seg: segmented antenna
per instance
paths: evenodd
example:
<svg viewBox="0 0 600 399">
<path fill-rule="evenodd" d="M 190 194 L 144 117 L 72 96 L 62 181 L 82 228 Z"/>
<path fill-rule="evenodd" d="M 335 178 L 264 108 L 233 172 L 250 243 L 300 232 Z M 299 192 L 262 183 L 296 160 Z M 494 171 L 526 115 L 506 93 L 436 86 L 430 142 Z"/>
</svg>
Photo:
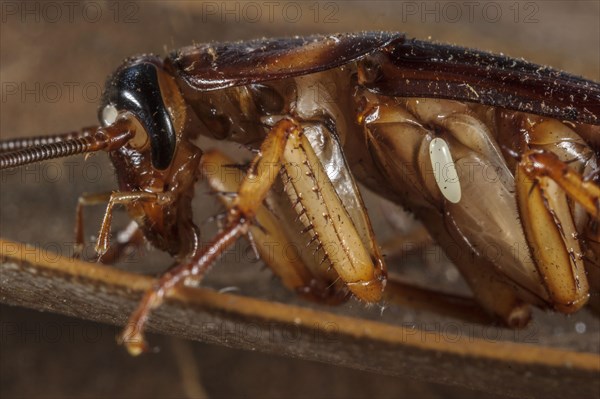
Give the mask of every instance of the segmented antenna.
<svg viewBox="0 0 600 399">
<path fill-rule="evenodd" d="M 0 152 L 0 170 L 8 169 L 46 160 L 93 152 L 105 149 L 109 151 L 117 148 L 123 145 L 134 136 L 135 132 L 131 128 L 130 120 L 125 117 L 118 120 L 111 126 L 104 128 L 85 129 L 79 132 L 73 132 L 44 137 L 35 137 L 23 139 L 11 139 L 0 143 L 0 149 L 9 148 L 8 152 Z M 34 144 L 31 146 L 26 146 L 29 142 Z M 10 150 L 11 146 L 18 149 Z"/>
<path fill-rule="evenodd" d="M 66 141 L 72 139 L 91 136 L 98 128 L 97 126 L 92 126 L 94 127 L 85 128 L 80 131 L 76 131 L 48 136 L 40 136 L 9 139 L 0 141 L 0 153 L 12 152 L 36 146 Z"/>
<path fill-rule="evenodd" d="M 0 170 L 16 167 L 45 160 L 90 152 L 98 151 L 106 146 L 106 139 L 100 140 L 93 135 L 88 137 L 78 138 L 46 144 L 39 145 L 15 151 L 0 154 Z"/>
</svg>

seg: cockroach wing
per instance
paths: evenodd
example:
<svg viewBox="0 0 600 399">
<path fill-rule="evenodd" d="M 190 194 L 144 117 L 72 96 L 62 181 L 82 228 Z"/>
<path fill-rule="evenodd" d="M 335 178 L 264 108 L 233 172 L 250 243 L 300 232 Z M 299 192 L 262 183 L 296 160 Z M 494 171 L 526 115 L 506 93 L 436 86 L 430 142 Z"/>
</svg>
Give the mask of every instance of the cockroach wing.
<svg viewBox="0 0 600 399">
<path fill-rule="evenodd" d="M 530 63 L 523 60 L 460 47 L 414 40 L 407 40 L 402 42 L 396 42 L 379 51 L 369 55 L 359 62 L 360 82 L 371 91 L 388 96 L 441 98 L 473 102 L 552 117 L 563 120 L 600 125 L 600 84 L 547 67 Z"/>
<path fill-rule="evenodd" d="M 203 44 L 185 47 L 171 54 L 167 60 L 176 75 L 192 88 L 203 91 L 211 90 L 303 75 L 338 67 L 394 42 L 403 42 L 404 35 L 396 33 L 375 32 L 354 34 L 316 35 L 313 36 L 272 39 L 262 39 L 242 42 Z"/>
</svg>

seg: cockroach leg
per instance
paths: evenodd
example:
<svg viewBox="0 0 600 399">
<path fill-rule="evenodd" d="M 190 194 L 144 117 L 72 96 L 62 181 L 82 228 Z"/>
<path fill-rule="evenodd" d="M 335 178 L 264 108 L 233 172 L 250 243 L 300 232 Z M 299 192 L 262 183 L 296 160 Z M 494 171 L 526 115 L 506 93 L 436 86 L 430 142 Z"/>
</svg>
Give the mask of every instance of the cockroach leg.
<svg viewBox="0 0 600 399">
<path fill-rule="evenodd" d="M 531 319 L 531 307 L 523 300 L 516 295 L 515 290 L 507 280 L 500 275 L 489 261 L 480 260 L 476 262 L 467 261 L 456 265 L 459 270 L 469 285 L 481 307 L 491 314 L 505 325 L 512 328 L 522 328 L 526 326 Z M 536 303 L 537 299 L 533 296 L 529 302 Z"/>
<path fill-rule="evenodd" d="M 361 234 L 360 223 L 368 218 L 364 212 L 364 206 L 358 197 L 355 202 L 363 213 L 354 217 L 350 214 L 315 151 L 309 137 L 311 131 L 307 128 L 307 134 L 299 135 L 291 135 L 284 156 L 283 172 L 290 178 L 283 186 L 292 204 L 298 203 L 297 212 L 306 211 L 301 217 L 304 227 L 301 231 L 307 239 L 316 234 L 323 247 L 323 256 L 319 264 L 334 270 L 356 298 L 366 302 L 377 302 L 381 299 L 386 280 L 386 268 L 372 235 Z M 366 227 L 368 221 L 361 224 Z"/>
<path fill-rule="evenodd" d="M 131 221 L 127 227 L 119 232 L 116 237 L 117 239 L 111 244 L 106 252 L 98 258 L 98 262 L 106 264 L 113 264 L 123 257 L 129 248 L 140 248 L 145 241 L 143 232 L 135 221 Z"/>
<path fill-rule="evenodd" d="M 547 177 L 553 180 L 557 184 L 574 200 L 583 206 L 590 215 L 600 221 L 600 187 L 595 182 L 585 179 L 578 173 L 570 168 L 567 163 L 560 160 L 556 154 L 546 150 L 533 150 L 522 155 L 519 163 L 519 167 L 530 179 L 537 180 L 543 177 Z"/>
<path fill-rule="evenodd" d="M 544 288 L 543 296 L 548 306 L 564 313 L 574 313 L 588 302 L 593 284 L 590 280 L 589 270 L 595 266 L 597 251 L 586 231 L 586 223 L 596 225 L 600 217 L 599 208 L 600 188 L 595 181 L 598 161 L 595 150 L 580 135 L 581 130 L 577 125 L 530 115 L 512 116 L 513 127 L 526 133 L 522 141 L 515 144 L 515 176 L 516 198 L 522 225 L 540 282 L 540 287 Z"/>
<path fill-rule="evenodd" d="M 109 239 L 112 220 L 113 207 L 118 204 L 123 205 L 130 205 L 137 202 L 145 202 L 152 204 L 163 205 L 171 201 L 172 197 L 169 192 L 158 193 L 140 192 L 117 192 L 111 194 L 108 203 L 101 226 L 96 246 L 96 252 L 101 256 L 109 249 Z"/>
<path fill-rule="evenodd" d="M 144 327 L 151 310 L 157 308 L 164 301 L 164 297 L 170 293 L 178 284 L 189 278 L 199 281 L 222 253 L 242 235 L 246 234 L 251 223 L 249 220 L 238 220 L 217 235 L 209 245 L 192 257 L 190 261 L 180 264 L 171 269 L 161 276 L 152 289 L 145 293 L 137 308 L 131 316 L 124 330 L 118 338 L 118 342 L 126 346 L 130 354 L 136 356 L 144 352 L 148 349 L 143 333 Z"/>
<path fill-rule="evenodd" d="M 359 299 L 366 302 L 376 302 L 380 300 L 385 286 L 385 266 L 373 237 L 369 232 L 370 225 L 359 195 L 350 193 L 354 181 L 337 176 L 349 191 L 340 195 L 313 146 L 313 140 L 317 142 L 327 134 L 324 127 L 302 123 L 302 133 L 298 128 L 286 139 L 281 166 L 283 191 L 274 190 L 267 203 L 274 202 L 279 195 L 284 199 L 279 208 L 291 209 L 291 213 L 277 212 L 280 217 L 295 230 L 289 232 L 272 225 L 283 224 L 269 221 L 269 217 L 264 217 L 267 231 L 277 232 L 268 237 L 257 232 L 255 241 L 258 247 L 267 247 L 275 243 L 310 254 L 290 261 L 283 254 L 275 256 L 267 248 L 263 248 L 263 260 L 284 278 L 284 284 L 300 290 L 308 287 L 307 297 L 317 292 L 311 288 L 317 286 L 313 282 L 322 282 L 330 279 L 335 283 L 337 279 Z M 223 190 L 224 183 L 217 176 L 211 185 L 217 190 Z M 356 204 L 351 215 L 346 207 L 348 203 Z M 332 151 L 337 151 L 336 142 L 332 137 Z M 295 273 L 285 273 L 283 269 L 292 269 Z M 297 236 L 302 242 L 298 243 L 292 236 Z M 270 214 L 269 208 L 265 208 L 264 214 Z M 342 202 L 341 196 L 345 196 L 346 204 Z M 328 285 L 322 292 L 328 293 Z M 307 244 L 313 247 L 306 251 Z M 227 163 L 221 163 L 223 169 Z M 235 206 L 234 202 L 226 205 Z M 330 268 L 333 274 L 328 275 Z M 277 207 L 269 205 L 271 209 Z"/>
<path fill-rule="evenodd" d="M 108 192 L 106 193 L 84 194 L 79 197 L 76 209 L 75 232 L 75 238 L 74 257 L 79 258 L 84 248 L 85 240 L 84 234 L 83 211 L 82 207 L 107 203 L 110 199 L 112 193 Z"/>
<path fill-rule="evenodd" d="M 517 191 L 517 199 L 525 232 L 542 281 L 548 293 L 551 306 L 565 313 L 571 313 L 581 308 L 589 300 L 589 285 L 585 269 L 581 244 L 577 238 L 577 230 L 568 201 L 568 196 L 580 204 L 597 220 L 598 216 L 598 200 L 600 196 L 600 188 L 593 182 L 584 180 L 580 174 L 573 170 L 554 153 L 541 149 L 524 152 L 518 165 L 515 178 Z"/>
<path fill-rule="evenodd" d="M 191 278 L 197 283 L 225 250 L 240 237 L 247 234 L 257 212 L 279 174 L 283 153 L 289 134 L 293 132 L 299 133 L 299 125 L 290 119 L 282 119 L 271 130 L 265 139 L 258 154 L 253 161 L 248 172 L 242 181 L 238 189 L 238 195 L 233 199 L 232 206 L 228 212 L 228 220 L 225 229 L 216 235 L 210 244 L 201 250 L 195 252 L 189 259 L 166 272 L 144 296 L 135 312 L 131 316 L 129 321 L 118 341 L 124 344 L 132 355 L 137 355 L 147 350 L 143 334 L 144 326 L 149 316 L 150 311 L 160 305 L 168 293 L 180 283 Z M 105 218 L 108 222 L 103 224 L 102 229 L 106 229 L 110 222 L 111 205 L 119 201 L 128 201 L 141 199 L 132 197 L 132 193 L 116 193 L 113 202 L 112 197 Z"/>
<path fill-rule="evenodd" d="M 391 275 L 390 274 L 384 295 L 383 300 L 388 303 L 399 305 L 407 306 L 413 309 L 423 310 L 458 319 L 471 323 L 490 325 L 496 321 L 489 313 L 485 312 L 479 303 L 472 298 L 459 295 L 451 294 L 431 289 L 424 288 L 404 281 L 397 276 Z"/>
<path fill-rule="evenodd" d="M 317 254 L 310 256 L 312 249 L 317 245 L 315 237 L 307 243 L 306 237 L 296 234 L 303 227 L 296 212 L 283 191 L 279 180 L 276 187 L 268 193 L 267 197 L 257 210 L 255 220 L 249 231 L 257 251 L 261 259 L 281 280 L 283 285 L 306 299 L 321 303 L 334 304 L 339 304 L 348 298 L 348 290 L 334 272 L 328 271 L 323 268 L 310 268 L 310 261 L 316 259 Z M 233 160 L 216 150 L 204 153 L 201 163 L 203 174 L 209 185 L 216 193 L 223 192 L 236 191 L 244 177 L 244 171 L 225 169 Z M 228 196 L 218 195 L 219 199 L 228 210 L 231 208 L 233 199 Z M 259 223 L 263 228 L 258 227 Z"/>
</svg>

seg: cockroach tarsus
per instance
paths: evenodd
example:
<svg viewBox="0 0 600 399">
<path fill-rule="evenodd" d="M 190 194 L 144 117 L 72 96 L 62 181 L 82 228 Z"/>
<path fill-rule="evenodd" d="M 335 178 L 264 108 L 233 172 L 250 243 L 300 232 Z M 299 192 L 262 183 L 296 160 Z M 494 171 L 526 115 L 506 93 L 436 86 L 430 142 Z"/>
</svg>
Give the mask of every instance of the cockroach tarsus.
<svg viewBox="0 0 600 399">
<path fill-rule="evenodd" d="M 148 54 L 128 59 L 109 77 L 99 111 L 100 126 L 66 134 L 0 141 L 0 169 L 77 154 L 106 150 L 115 168 L 119 187 L 118 192 L 81 196 L 77 208 L 76 239 L 79 249 L 83 243 L 82 206 L 108 202 L 95 249 L 104 261 L 117 259 L 124 243 L 109 244 L 113 206 L 122 205 L 137 224 L 128 229 L 126 241 L 137 242 L 143 235 L 152 245 L 173 255 L 175 262 L 146 293 L 120 338 L 133 355 L 146 350 L 143 329 L 149 314 L 169 292 L 188 280 L 199 282 L 221 253 L 241 236 L 248 236 L 259 255 L 288 288 L 309 299 L 324 303 L 340 303 L 353 296 L 365 302 L 393 301 L 400 291 L 414 289 L 388 278 L 386 266 L 355 180 L 413 212 L 461 272 L 482 309 L 509 327 L 525 326 L 530 317 L 529 304 L 570 314 L 586 304 L 590 291 L 600 290 L 598 139 L 600 132 L 600 84 L 528 62 L 475 50 L 408 39 L 401 34 L 377 32 L 204 44 L 179 49 L 163 59 Z M 227 209 L 224 226 L 207 246 L 200 246 L 200 232 L 192 217 L 193 188 L 202 176 L 217 193 L 236 193 L 218 196 Z M 256 149 L 256 157 L 245 171 L 234 167 L 235 162 L 217 151 L 202 152 L 193 142 L 200 135 L 237 142 Z M 293 258 L 272 250 L 273 246 L 300 248 Z M 497 172 L 491 180 L 481 170 Z"/>
</svg>

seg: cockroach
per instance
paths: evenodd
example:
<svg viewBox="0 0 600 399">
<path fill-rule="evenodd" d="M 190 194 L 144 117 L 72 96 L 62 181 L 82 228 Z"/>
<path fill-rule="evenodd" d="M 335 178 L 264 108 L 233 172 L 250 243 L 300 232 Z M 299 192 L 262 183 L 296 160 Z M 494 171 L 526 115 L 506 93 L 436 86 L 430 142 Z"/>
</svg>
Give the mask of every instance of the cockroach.
<svg viewBox="0 0 600 399">
<path fill-rule="evenodd" d="M 1 141 L 0 167 L 4 169 L 71 155 L 106 150 L 115 168 L 119 189 L 115 193 L 81 196 L 77 213 L 76 240 L 83 244 L 82 205 L 108 202 L 95 249 L 103 258 L 115 252 L 109 241 L 113 207 L 123 205 L 135 223 L 126 241 L 141 235 L 154 246 L 173 255 L 176 261 L 144 296 L 120 338 L 133 355 L 146 350 L 143 329 L 150 312 L 173 290 L 185 282 L 197 284 L 222 253 L 241 236 L 248 236 L 257 252 L 291 290 L 318 302 L 339 303 L 352 296 L 368 303 L 379 302 L 391 283 L 356 181 L 412 211 L 461 272 L 482 308 L 510 327 L 524 326 L 530 318 L 530 305 L 571 314 L 585 305 L 591 293 L 600 290 L 599 204 L 600 84 L 543 66 L 480 51 L 410 39 L 399 33 L 376 32 L 204 44 L 181 48 L 162 59 L 151 54 L 129 58 L 109 77 L 99 110 L 100 126 L 68 134 Z M 203 176 L 227 208 L 221 230 L 206 246 L 200 245 L 200 233 L 192 218 L 193 187 Z M 253 161 L 243 167 L 217 151 L 204 152 L 193 143 L 199 135 L 240 143 L 256 151 Z M 273 243 L 303 249 L 293 259 L 273 250 Z"/>
</svg>

